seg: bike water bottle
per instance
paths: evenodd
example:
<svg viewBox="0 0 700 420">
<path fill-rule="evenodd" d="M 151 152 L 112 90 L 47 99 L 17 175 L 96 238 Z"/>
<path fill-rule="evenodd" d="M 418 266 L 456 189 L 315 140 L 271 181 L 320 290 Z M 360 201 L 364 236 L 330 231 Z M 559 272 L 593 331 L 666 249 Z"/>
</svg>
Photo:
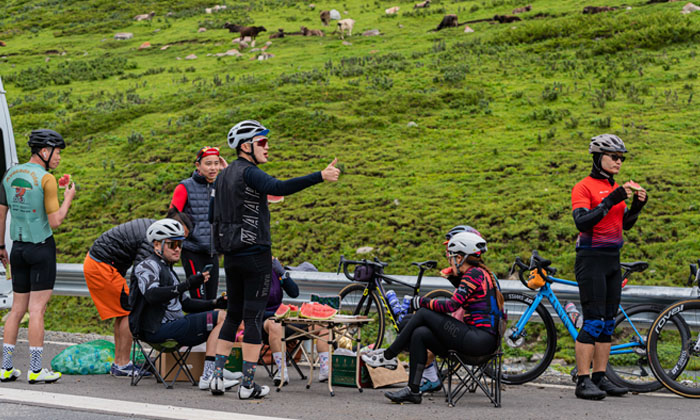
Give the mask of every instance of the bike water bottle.
<svg viewBox="0 0 700 420">
<path fill-rule="evenodd" d="M 583 319 L 581 315 L 574 302 L 567 302 L 565 306 L 565 310 L 575 327 L 575 328 L 580 329 L 583 324 Z"/>
<path fill-rule="evenodd" d="M 386 293 L 386 297 L 389 305 L 394 315 L 397 317 L 400 315 L 401 311 L 401 304 L 398 299 L 395 292 L 392 290 L 388 290 Z"/>
<path fill-rule="evenodd" d="M 402 308 L 402 314 L 406 314 L 409 312 L 411 304 L 412 298 L 412 296 L 410 295 L 406 295 L 403 297 Z"/>
</svg>

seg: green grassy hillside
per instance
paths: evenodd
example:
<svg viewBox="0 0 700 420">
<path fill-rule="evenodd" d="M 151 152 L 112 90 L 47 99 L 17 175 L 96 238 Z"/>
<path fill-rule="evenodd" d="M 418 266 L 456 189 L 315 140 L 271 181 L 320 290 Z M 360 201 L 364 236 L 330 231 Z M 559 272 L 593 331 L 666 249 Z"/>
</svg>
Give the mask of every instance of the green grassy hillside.
<svg viewBox="0 0 700 420">
<path fill-rule="evenodd" d="M 445 13 L 456 13 L 462 22 L 505 14 L 529 2 L 502 0 L 458 1 L 434 0 L 430 9 L 413 10 L 413 1 L 356 0 L 303 2 L 290 0 L 226 1 L 227 10 L 206 15 L 214 1 L 9 0 L 0 11 L 1 75 L 5 83 L 21 160 L 27 160 L 26 135 L 36 127 L 56 128 L 70 143 L 57 174 L 72 173 L 80 188 L 67 222 L 56 232 L 61 262 L 81 262 L 92 241 L 107 228 L 134 218 L 164 214 L 174 187 L 191 172 L 194 153 L 203 145 L 225 145 L 226 132 L 239 119 L 258 119 L 271 129 L 269 173 L 283 179 L 321 169 L 337 155 L 346 170 L 339 183 L 318 185 L 272 206 L 274 254 L 289 262 L 312 261 L 322 270 L 332 270 L 341 254 L 352 257 L 359 246 L 374 246 L 374 255 L 391 263 L 390 272 L 407 273 L 409 261 L 443 258 L 441 235 L 456 223 L 475 225 L 489 241 L 488 263 L 502 275 L 514 257 L 536 249 L 554 260 L 563 276 L 572 276 L 576 230 L 570 215 L 570 189 L 590 171 L 587 143 L 592 135 L 610 131 L 621 136 L 631 151 L 617 181 L 635 180 L 647 188 L 651 199 L 636 227 L 627 233 L 623 259 L 648 259 L 652 270 L 636 279 L 640 284 L 683 284 L 688 263 L 700 257 L 698 207 L 700 122 L 697 45 L 700 40 L 700 13 L 681 15 L 682 3 L 647 4 L 608 0 L 603 4 L 621 6 L 617 11 L 589 16 L 580 13 L 588 1 L 535 0 L 521 22 L 509 24 L 473 23 L 474 33 L 464 33 L 463 27 L 432 32 Z M 270 60 L 254 60 L 260 52 L 242 51 L 243 57 L 215 57 L 232 48 L 234 35 L 221 27 L 225 21 L 266 26 L 256 42 L 260 48 L 277 28 L 298 32 L 300 25 L 327 31 L 324 38 L 294 36 L 272 40 Z M 357 22 L 347 45 L 318 20 L 319 10 L 335 8 Z M 156 12 L 152 21 L 134 22 L 134 14 Z M 115 32 L 133 32 L 133 40 L 114 41 Z M 380 29 L 381 37 L 361 36 L 368 29 Z M 383 9 L 399 5 L 398 15 L 387 16 Z M 137 49 L 145 41 L 153 47 Z"/>
</svg>

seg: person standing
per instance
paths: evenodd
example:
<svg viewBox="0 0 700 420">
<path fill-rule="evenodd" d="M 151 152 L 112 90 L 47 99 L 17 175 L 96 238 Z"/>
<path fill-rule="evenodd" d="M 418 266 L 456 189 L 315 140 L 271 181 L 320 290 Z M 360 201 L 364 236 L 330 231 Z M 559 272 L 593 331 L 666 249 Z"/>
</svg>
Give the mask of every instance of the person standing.
<svg viewBox="0 0 700 420">
<path fill-rule="evenodd" d="M 61 150 L 66 147 L 63 137 L 54 130 L 40 129 L 31 131 L 28 145 L 31 149 L 31 156 L 28 162 L 9 169 L 2 181 L 0 188 L 0 242 L 0 260 L 7 266 L 8 257 L 4 242 L 8 208 L 11 215 L 10 233 L 13 243 L 10 258 L 14 298 L 10 313 L 4 327 L 3 358 L 0 382 L 14 381 L 21 375 L 21 371 L 13 367 L 13 356 L 20 322 L 25 313 L 29 311 L 29 336 L 30 364 L 27 378 L 29 383 L 54 382 L 61 378 L 61 373 L 42 367 L 45 310 L 52 293 L 56 277 L 56 246 L 52 231 L 60 226 L 66 217 L 76 193 L 75 184 L 71 183 L 65 190 L 63 203 L 59 206 L 56 178 L 47 171 L 58 168 L 61 158 Z"/>
<path fill-rule="evenodd" d="M 575 395 L 579 398 L 596 400 L 603 399 L 606 395 L 620 396 L 629 392 L 626 388 L 616 386 L 604 376 L 610 353 L 612 335 L 621 294 L 620 250 L 623 245 L 622 231 L 632 229 L 648 197 L 645 190 L 629 180 L 620 187 L 613 179 L 619 172 L 627 150 L 622 140 L 614 134 L 603 134 L 592 138 L 588 150 L 593 156 L 593 166 L 590 174 L 572 188 L 572 201 L 573 217 L 579 233 L 576 245 L 575 275 L 578 283 L 584 321 L 575 343 L 578 377 Z M 627 208 L 624 200 L 633 196 L 631 207 Z M 591 376 L 591 362 L 593 367 Z"/>
<path fill-rule="evenodd" d="M 217 179 L 210 209 L 215 248 L 224 255 L 224 267 L 226 274 L 228 300 L 227 317 L 221 330 L 217 346 L 215 378 L 211 383 L 211 392 L 215 395 L 223 394 L 223 368 L 233 345 L 240 321 L 245 321 L 243 344 L 243 378 L 239 391 L 239 399 L 261 398 L 269 393 L 269 387 L 256 385 L 253 381 L 261 345 L 262 318 L 267 304 L 271 281 L 272 266 L 270 220 L 267 194 L 285 196 L 297 192 L 323 181 L 333 182 L 338 180 L 341 171 L 335 167 L 337 158 L 322 171 L 284 181 L 278 180 L 261 170 L 258 166 L 268 161 L 269 145 L 267 135 L 270 131 L 257 121 L 247 120 L 234 125 L 228 133 L 228 145 L 237 152 L 237 159 L 227 166 Z"/>
<path fill-rule="evenodd" d="M 211 264 L 210 279 L 197 289 L 190 290 L 190 297 L 197 299 L 212 299 L 216 298 L 219 282 L 219 257 L 212 245 L 211 228 L 208 217 L 209 207 L 209 201 L 213 184 L 221 169 L 227 166 L 226 162 L 219 154 L 219 148 L 215 147 L 205 146 L 198 151 L 195 161 L 196 168 L 191 177 L 182 181 L 175 189 L 170 206 L 187 215 L 193 221 L 193 230 L 184 242 L 181 257 L 181 261 L 187 277 L 199 272 L 205 266 Z"/>
</svg>

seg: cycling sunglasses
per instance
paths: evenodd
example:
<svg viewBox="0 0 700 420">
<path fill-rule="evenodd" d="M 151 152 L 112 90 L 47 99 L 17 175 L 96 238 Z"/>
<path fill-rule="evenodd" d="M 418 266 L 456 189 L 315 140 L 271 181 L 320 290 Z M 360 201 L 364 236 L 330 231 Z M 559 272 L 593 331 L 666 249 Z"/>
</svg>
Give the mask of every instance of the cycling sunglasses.
<svg viewBox="0 0 700 420">
<path fill-rule="evenodd" d="M 183 241 L 181 240 L 173 240 L 167 241 L 166 239 L 165 244 L 166 246 L 171 249 L 174 250 L 178 248 L 182 248 L 182 245 Z"/>
<path fill-rule="evenodd" d="M 618 161 L 623 162 L 626 160 L 626 157 L 622 155 L 610 154 L 605 154 L 609 157 L 614 161 Z"/>
<path fill-rule="evenodd" d="M 252 143 L 257 143 L 260 147 L 264 147 L 268 144 L 268 140 L 266 137 L 255 140 L 253 140 Z"/>
</svg>

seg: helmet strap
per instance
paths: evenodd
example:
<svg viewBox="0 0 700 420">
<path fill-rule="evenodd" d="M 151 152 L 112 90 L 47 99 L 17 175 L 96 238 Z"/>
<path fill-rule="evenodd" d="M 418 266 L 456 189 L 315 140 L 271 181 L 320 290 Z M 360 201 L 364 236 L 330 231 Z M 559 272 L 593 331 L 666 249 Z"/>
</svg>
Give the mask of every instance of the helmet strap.
<svg viewBox="0 0 700 420">
<path fill-rule="evenodd" d="M 47 171 L 50 169 L 49 164 L 51 160 L 55 150 L 55 147 L 51 147 L 51 151 L 49 154 L 48 159 L 44 159 L 40 152 L 38 153 L 37 154 L 37 155 L 39 158 L 44 164 L 45 168 Z"/>
<path fill-rule="evenodd" d="M 248 154 L 256 165 L 259 164 L 259 163 L 255 155 L 255 151 L 254 147 L 255 143 L 256 142 L 252 141 L 248 143 L 251 147 L 251 151 L 249 152 L 244 151 L 246 150 L 241 149 L 244 153 Z"/>
</svg>

